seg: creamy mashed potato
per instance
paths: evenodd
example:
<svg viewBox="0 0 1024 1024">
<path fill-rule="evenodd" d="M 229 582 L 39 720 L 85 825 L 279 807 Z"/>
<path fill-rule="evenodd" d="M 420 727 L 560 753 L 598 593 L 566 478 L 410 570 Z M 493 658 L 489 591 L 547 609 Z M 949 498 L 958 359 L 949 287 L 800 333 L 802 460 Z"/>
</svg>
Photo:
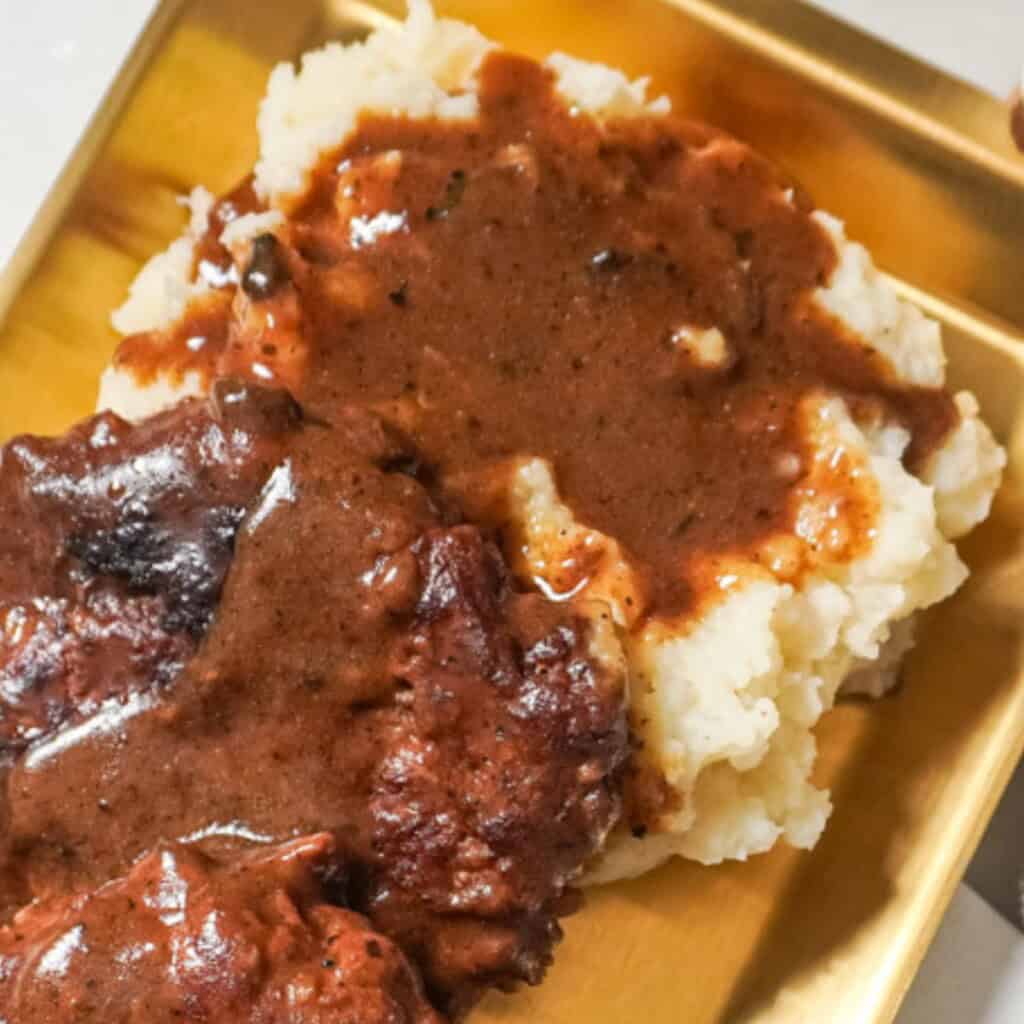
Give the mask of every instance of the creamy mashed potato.
<svg viewBox="0 0 1024 1024">
<path fill-rule="evenodd" d="M 674 798 L 641 839 L 622 832 L 613 836 L 591 877 L 596 881 L 638 874 L 675 853 L 707 864 L 766 851 L 780 839 L 799 848 L 814 846 L 830 814 L 830 796 L 809 781 L 816 754 L 813 728 L 843 688 L 876 695 L 885 690 L 910 646 L 915 614 L 956 591 L 967 574 L 951 542 L 986 517 L 1006 460 L 967 392 L 956 396 L 961 421 L 916 477 L 900 461 L 911 438 L 896 424 L 857 425 L 841 399 L 823 392 L 807 400 L 802 411 L 814 451 L 807 484 L 796 489 L 795 533 L 770 537 L 754 554 L 706 567 L 715 585 L 696 615 L 636 623 L 641 601 L 638 578 L 620 544 L 578 522 L 560 497 L 552 468 L 526 452 L 516 465 L 509 501 L 519 540 L 518 570 L 547 592 L 582 597 L 609 609 L 621 630 L 630 672 L 634 723 L 650 762 L 665 778 Z M 363 110 L 466 121 L 477 113 L 474 73 L 492 44 L 468 25 L 435 19 L 427 2 L 413 2 L 405 24 L 350 46 L 330 45 L 273 71 L 259 117 L 261 149 L 254 186 L 271 210 L 229 224 L 223 240 L 242 267 L 251 237 L 279 229 L 321 153 L 343 142 Z M 836 249 L 836 265 L 830 280 L 805 300 L 834 317 L 885 359 L 898 379 L 932 388 L 944 385 L 945 361 L 938 325 L 896 295 L 862 247 L 847 240 L 840 222 L 821 211 L 814 215 Z M 192 220 L 186 233 L 143 269 L 113 323 L 125 334 L 172 325 L 205 286 L 190 274 L 195 242 L 206 228 L 211 199 L 198 189 L 191 197 Z M 648 100 L 645 80 L 631 82 L 619 72 L 558 54 L 547 59 L 564 100 L 582 116 L 659 116 L 670 110 L 667 99 Z M 198 376 L 162 377 L 142 388 L 126 370 L 108 369 L 103 378 L 99 404 L 136 419 L 202 388 Z M 842 461 L 876 511 L 868 544 L 852 558 L 839 557 L 848 541 L 840 508 L 830 495 L 827 470 Z M 680 324 L 673 338 L 700 363 L 714 369 L 730 358 L 722 332 Z M 794 476 L 801 467 L 785 461 L 765 471 Z M 584 555 L 589 571 L 575 572 Z"/>
</svg>

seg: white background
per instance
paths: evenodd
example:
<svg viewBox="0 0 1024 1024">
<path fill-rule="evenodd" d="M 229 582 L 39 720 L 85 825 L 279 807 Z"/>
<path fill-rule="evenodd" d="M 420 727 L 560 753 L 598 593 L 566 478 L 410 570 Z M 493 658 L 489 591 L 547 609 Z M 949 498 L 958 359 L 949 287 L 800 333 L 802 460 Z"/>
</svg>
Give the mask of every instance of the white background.
<svg viewBox="0 0 1024 1024">
<path fill-rule="evenodd" d="M 5 199 L 0 206 L 0 270 L 31 220 L 157 0 L 0 0 L 0 181 Z M 1019 1024 L 1024 1021 L 1024 938 L 967 886 L 961 886 L 900 1017 L 900 1024 Z M 1006 96 L 1019 81 L 1024 52 L 1024 0 L 812 0 L 820 6 L 999 96 Z M 1014 828 L 1007 853 L 993 869 L 1006 875 L 999 881 L 1005 891 L 1015 889 L 1016 872 L 1024 860 L 1024 828 Z M 1018 784 L 1009 809 L 1004 805 L 1001 816 L 1019 823 L 1024 815 L 1024 784 Z"/>
</svg>

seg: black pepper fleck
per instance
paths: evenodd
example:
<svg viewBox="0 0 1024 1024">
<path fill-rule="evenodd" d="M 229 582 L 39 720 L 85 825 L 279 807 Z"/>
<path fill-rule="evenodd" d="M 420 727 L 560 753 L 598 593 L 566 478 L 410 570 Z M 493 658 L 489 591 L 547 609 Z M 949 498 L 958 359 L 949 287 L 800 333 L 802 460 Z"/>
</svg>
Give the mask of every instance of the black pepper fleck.
<svg viewBox="0 0 1024 1024">
<path fill-rule="evenodd" d="M 274 235 L 268 233 L 259 236 L 253 241 L 250 262 L 242 277 L 242 288 L 249 297 L 257 301 L 269 298 L 283 285 L 291 279 L 284 260 L 280 244 Z"/>
</svg>

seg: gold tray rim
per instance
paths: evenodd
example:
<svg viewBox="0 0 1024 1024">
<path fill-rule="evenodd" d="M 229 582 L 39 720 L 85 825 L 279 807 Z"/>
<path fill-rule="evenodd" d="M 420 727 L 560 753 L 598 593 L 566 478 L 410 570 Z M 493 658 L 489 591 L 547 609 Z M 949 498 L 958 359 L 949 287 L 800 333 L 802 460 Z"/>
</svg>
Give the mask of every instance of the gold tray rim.
<svg viewBox="0 0 1024 1024">
<path fill-rule="evenodd" d="M 4 327 L 9 310 L 20 290 L 30 277 L 51 239 L 56 235 L 73 200 L 96 157 L 112 134 L 122 111 L 130 100 L 136 86 L 164 38 L 170 33 L 190 0 L 158 0 L 93 113 L 87 121 L 52 186 L 37 208 L 28 226 L 14 247 L 6 265 L 0 269 L 0 331 Z"/>
</svg>

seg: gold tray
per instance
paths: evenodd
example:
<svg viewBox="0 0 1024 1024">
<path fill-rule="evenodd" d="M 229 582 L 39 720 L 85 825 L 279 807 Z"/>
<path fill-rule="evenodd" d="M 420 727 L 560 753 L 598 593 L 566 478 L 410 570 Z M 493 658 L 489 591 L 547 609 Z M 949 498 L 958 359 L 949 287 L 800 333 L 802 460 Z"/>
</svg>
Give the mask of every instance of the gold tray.
<svg viewBox="0 0 1024 1024">
<path fill-rule="evenodd" d="M 847 703 L 821 726 L 819 782 L 832 786 L 837 810 L 823 840 L 812 854 L 780 849 L 748 863 L 709 868 L 677 862 L 639 881 L 592 892 L 586 909 L 570 921 L 550 977 L 541 988 L 489 999 L 473 1019 L 480 1022 L 699 1024 L 712 1021 L 861 1024 L 891 1020 L 1024 744 L 1024 662 L 1021 651 L 1024 436 L 1024 288 L 1020 284 L 1024 230 L 1024 163 L 1010 147 L 1005 109 L 995 101 L 793 0 L 519 0 L 440 3 L 515 48 L 539 54 L 560 48 L 652 75 L 680 108 L 732 130 L 795 171 L 824 207 L 842 216 L 907 293 L 945 324 L 952 385 L 973 388 L 1012 459 L 993 518 L 963 546 L 974 575 L 963 593 L 930 616 L 901 691 L 878 705 Z M 397 6 L 346 0 L 243 3 L 239 0 L 178 0 L 162 4 L 0 285 L 10 312 L 0 334 L 0 439 L 16 431 L 57 431 L 92 408 L 98 373 L 116 342 L 107 321 L 140 263 L 179 231 L 184 217 L 174 198 L 196 182 L 223 191 L 248 171 L 256 155 L 255 112 L 270 65 L 326 38 L 349 38 L 397 13 Z"/>
</svg>

